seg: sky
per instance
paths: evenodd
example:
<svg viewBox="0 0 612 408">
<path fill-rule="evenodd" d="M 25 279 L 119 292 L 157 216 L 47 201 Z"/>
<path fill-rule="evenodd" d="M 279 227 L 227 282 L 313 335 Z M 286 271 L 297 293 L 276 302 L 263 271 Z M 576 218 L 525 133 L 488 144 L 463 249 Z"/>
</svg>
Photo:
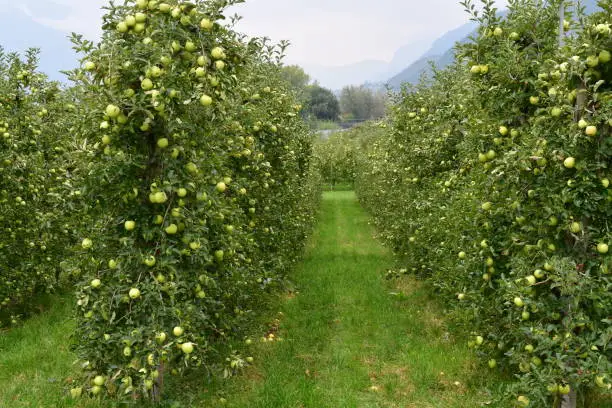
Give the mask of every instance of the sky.
<svg viewBox="0 0 612 408">
<path fill-rule="evenodd" d="M 238 30 L 250 35 L 270 37 L 273 41 L 288 40 L 292 45 L 288 51 L 287 62 L 319 64 L 329 66 L 339 66 L 365 60 L 375 60 L 390 61 L 395 51 L 404 45 L 419 42 L 431 43 L 442 34 L 467 22 L 468 18 L 457 0 L 248 0 L 244 3 L 233 7 L 230 14 L 237 13 L 244 17 L 238 26 Z M 0 0 L 0 12 L 10 12 L 11 8 L 19 8 L 40 23 L 67 33 L 78 32 L 93 40 L 98 39 L 103 5 L 108 4 L 107 0 Z M 506 0 L 498 0 L 498 6 L 505 6 Z"/>
</svg>

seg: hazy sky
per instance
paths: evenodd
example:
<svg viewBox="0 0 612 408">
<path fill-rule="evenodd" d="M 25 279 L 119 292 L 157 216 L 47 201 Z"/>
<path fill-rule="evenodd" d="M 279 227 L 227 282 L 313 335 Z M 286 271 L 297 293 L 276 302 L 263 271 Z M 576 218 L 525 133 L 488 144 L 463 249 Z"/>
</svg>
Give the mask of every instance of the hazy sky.
<svg viewBox="0 0 612 408">
<path fill-rule="evenodd" d="M 267 36 L 276 41 L 286 39 L 292 43 L 288 56 L 288 62 L 306 62 L 324 65 L 341 65 L 368 59 L 390 60 L 397 49 L 406 44 L 422 41 L 428 44 L 447 31 L 467 22 L 467 16 L 457 0 L 248 0 L 244 3 L 235 7 L 231 10 L 243 16 L 238 29 L 250 35 Z M 0 12 L 6 12 L 15 6 L 27 12 L 38 22 L 69 33 L 73 31 L 84 34 L 91 39 L 96 39 L 99 34 L 101 8 L 108 0 L 0 0 Z M 507 1 L 499 0 L 498 5 L 504 5 Z"/>
</svg>

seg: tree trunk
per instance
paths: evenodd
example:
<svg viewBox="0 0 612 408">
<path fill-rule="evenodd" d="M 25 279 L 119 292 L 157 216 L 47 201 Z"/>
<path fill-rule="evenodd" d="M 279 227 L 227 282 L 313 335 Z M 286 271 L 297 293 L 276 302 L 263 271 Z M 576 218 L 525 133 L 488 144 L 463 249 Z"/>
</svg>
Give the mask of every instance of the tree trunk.
<svg viewBox="0 0 612 408">
<path fill-rule="evenodd" d="M 561 401 L 561 408 L 576 408 L 577 397 L 576 396 L 576 392 L 573 388 L 568 395 L 564 395 L 562 396 Z"/>
<path fill-rule="evenodd" d="M 157 368 L 159 375 L 155 381 L 154 382 L 152 392 L 152 400 L 157 403 L 161 402 L 161 397 L 163 390 L 164 367 L 163 363 L 160 363 L 158 367 Z"/>
</svg>

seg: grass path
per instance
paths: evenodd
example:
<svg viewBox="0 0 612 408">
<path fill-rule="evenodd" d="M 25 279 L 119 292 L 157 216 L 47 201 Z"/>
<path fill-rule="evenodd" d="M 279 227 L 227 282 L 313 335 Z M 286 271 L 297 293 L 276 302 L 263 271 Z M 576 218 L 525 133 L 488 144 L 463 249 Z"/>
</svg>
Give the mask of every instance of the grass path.
<svg viewBox="0 0 612 408">
<path fill-rule="evenodd" d="M 293 274 L 299 293 L 285 297 L 278 302 L 278 329 L 274 334 L 283 341 L 254 342 L 248 351 L 256 361 L 241 374 L 229 380 L 191 380 L 170 397 L 181 407 L 205 407 L 216 406 L 262 408 L 311 408 L 388 407 L 443 408 L 476 407 L 488 399 L 468 380 L 485 376 L 474 376 L 474 364 L 465 346 L 456 344 L 448 334 L 435 303 L 428 296 L 428 291 L 408 280 L 392 284 L 382 278 L 384 271 L 394 263 L 391 254 L 372 238 L 373 231 L 352 192 L 333 192 L 324 194 L 319 224 L 311 241 L 304 260 Z M 42 407 L 46 408 L 114 406 L 86 399 L 70 401 L 63 392 L 66 379 L 76 370 L 72 365 L 74 357 L 68 350 L 68 338 L 72 328 L 70 300 L 61 298 L 51 310 L 31 319 L 22 327 L 0 335 L 0 408 Z M 401 292 L 402 296 L 392 296 L 389 292 Z"/>
<path fill-rule="evenodd" d="M 394 263 L 391 254 L 372 238 L 373 232 L 363 211 L 359 206 L 353 192 L 329 192 L 324 195 L 319 223 L 304 261 L 293 276 L 301 293 L 283 302 L 279 335 L 284 341 L 260 343 L 254 351 L 257 364 L 243 375 L 223 385 L 210 387 L 199 397 L 201 401 L 213 402 L 220 397 L 227 400 L 226 406 L 258 408 L 287 407 L 337 408 L 342 407 L 396 407 L 441 408 L 478 406 L 487 398 L 466 384 L 468 378 L 473 378 L 473 364 L 465 347 L 457 345 L 451 340 L 427 291 L 410 281 L 401 282 L 399 287 L 391 287 L 382 277 L 385 270 Z M 391 291 L 402 291 L 402 297 L 389 295 Z"/>
</svg>

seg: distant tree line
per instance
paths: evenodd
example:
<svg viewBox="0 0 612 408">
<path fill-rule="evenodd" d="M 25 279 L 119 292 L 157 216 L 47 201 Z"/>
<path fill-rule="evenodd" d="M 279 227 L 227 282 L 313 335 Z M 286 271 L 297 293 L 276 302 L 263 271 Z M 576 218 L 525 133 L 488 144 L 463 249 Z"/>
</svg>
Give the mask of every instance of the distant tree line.
<svg viewBox="0 0 612 408">
<path fill-rule="evenodd" d="M 373 90 L 364 86 L 347 86 L 342 89 L 338 96 L 331 90 L 320 86 L 317 81 L 311 82 L 310 76 L 300 67 L 296 65 L 290 65 L 283 68 L 285 79 L 293 85 L 304 107 L 302 113 L 306 119 L 324 121 L 370 120 L 383 117 L 386 109 L 387 93 L 383 90 Z"/>
</svg>

